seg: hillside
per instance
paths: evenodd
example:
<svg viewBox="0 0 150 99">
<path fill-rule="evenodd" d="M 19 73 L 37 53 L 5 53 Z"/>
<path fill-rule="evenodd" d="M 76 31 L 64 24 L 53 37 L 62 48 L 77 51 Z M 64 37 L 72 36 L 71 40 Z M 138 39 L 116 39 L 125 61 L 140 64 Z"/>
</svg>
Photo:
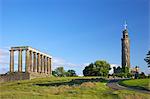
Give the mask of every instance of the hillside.
<svg viewBox="0 0 150 99">
<path fill-rule="evenodd" d="M 150 98 L 150 95 L 136 92 L 135 91 L 121 90 L 113 90 L 107 87 L 106 85 L 107 81 L 101 78 L 89 77 L 65 77 L 59 78 L 51 77 L 49 78 L 44 78 L 29 80 L 20 81 L 3 83 L 0 84 L 0 99 L 92 99 L 116 99 L 131 99 L 135 98 L 140 99 L 148 99 L 149 96 Z"/>
<path fill-rule="evenodd" d="M 129 80 L 121 81 L 120 84 L 125 86 L 134 88 L 139 89 L 150 90 L 150 79 L 146 78 L 148 79 L 139 79 Z"/>
</svg>

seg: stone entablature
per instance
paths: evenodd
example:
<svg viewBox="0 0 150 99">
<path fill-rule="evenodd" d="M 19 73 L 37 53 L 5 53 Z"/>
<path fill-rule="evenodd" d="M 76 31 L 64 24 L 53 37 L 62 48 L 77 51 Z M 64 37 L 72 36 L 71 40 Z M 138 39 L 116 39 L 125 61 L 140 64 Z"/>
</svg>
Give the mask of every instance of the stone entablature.
<svg viewBox="0 0 150 99">
<path fill-rule="evenodd" d="M 17 51 L 21 49 L 22 50 L 27 50 L 27 49 L 34 52 L 39 53 L 50 58 L 51 58 L 53 57 L 49 55 L 40 51 L 29 46 L 22 46 L 18 47 L 11 47 L 11 50 Z"/>
<path fill-rule="evenodd" d="M 52 56 L 49 55 L 39 51 L 40 50 L 37 50 L 28 46 L 22 46 L 18 47 L 11 47 L 10 52 L 10 73 L 13 73 L 14 71 L 14 52 L 16 51 L 20 52 L 18 54 L 18 72 L 22 72 L 22 52 L 25 51 L 25 72 L 32 73 L 30 72 L 40 73 L 51 74 L 51 62 Z"/>
</svg>

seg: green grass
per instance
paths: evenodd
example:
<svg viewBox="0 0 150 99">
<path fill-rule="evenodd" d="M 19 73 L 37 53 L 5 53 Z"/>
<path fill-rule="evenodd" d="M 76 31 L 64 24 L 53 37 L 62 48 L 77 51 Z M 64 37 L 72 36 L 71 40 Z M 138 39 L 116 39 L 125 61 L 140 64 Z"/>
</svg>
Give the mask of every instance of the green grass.
<svg viewBox="0 0 150 99">
<path fill-rule="evenodd" d="M 127 86 L 139 89 L 150 90 L 150 79 L 146 78 L 148 79 L 137 79 L 127 80 L 119 82 L 121 85 Z"/>
<path fill-rule="evenodd" d="M 3 83 L 0 83 L 0 99 L 148 99 L 149 96 L 150 98 L 150 95 L 137 92 L 134 91 L 122 90 L 115 91 L 107 87 L 106 84 L 107 81 L 105 80 L 100 79 L 100 80 L 93 77 L 68 77 L 58 78 L 53 77 L 49 78 L 44 78 L 29 80 L 19 81 Z"/>
</svg>

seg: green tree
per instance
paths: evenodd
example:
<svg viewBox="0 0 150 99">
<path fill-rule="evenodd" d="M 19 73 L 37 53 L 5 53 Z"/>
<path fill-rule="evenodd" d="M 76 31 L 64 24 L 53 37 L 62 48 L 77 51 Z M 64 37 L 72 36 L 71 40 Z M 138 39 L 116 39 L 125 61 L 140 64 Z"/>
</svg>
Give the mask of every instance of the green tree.
<svg viewBox="0 0 150 99">
<path fill-rule="evenodd" d="M 64 77 L 65 75 L 65 71 L 63 67 L 59 67 L 55 69 L 55 71 L 56 75 L 60 77 Z"/>
<path fill-rule="evenodd" d="M 96 60 L 98 61 L 95 62 L 96 68 L 97 69 L 98 69 L 97 73 L 98 71 L 98 75 L 103 76 L 107 77 L 106 76 L 108 75 L 109 71 L 111 68 L 110 69 L 110 64 L 105 61 Z"/>
<path fill-rule="evenodd" d="M 140 75 L 139 73 L 139 78 L 143 78 L 142 79 L 146 78 L 144 71 L 143 73 L 142 71 Z"/>
<path fill-rule="evenodd" d="M 129 67 L 125 66 L 123 67 L 122 68 L 122 72 L 125 73 L 129 73 Z"/>
<path fill-rule="evenodd" d="M 88 65 L 88 67 L 87 65 L 83 71 L 84 76 L 93 76 L 94 73 L 93 72 L 94 64 L 92 63 Z"/>
<path fill-rule="evenodd" d="M 114 74 L 115 76 L 123 78 L 123 77 L 127 78 L 125 77 L 130 77 L 129 68 L 130 67 L 125 67 L 121 68 L 119 65 L 117 68 L 114 68 L 115 70 Z"/>
<path fill-rule="evenodd" d="M 73 76 L 77 76 L 75 70 L 69 70 L 66 72 L 66 76 L 73 77 Z"/>
<path fill-rule="evenodd" d="M 116 69 L 116 72 L 113 73 L 122 73 L 122 69 L 119 65 Z"/>
<path fill-rule="evenodd" d="M 129 72 L 129 67 L 125 67 L 125 69 L 124 73 L 128 74 Z"/>
<path fill-rule="evenodd" d="M 127 73 L 127 78 L 132 78 L 134 75 L 131 73 Z"/>
<path fill-rule="evenodd" d="M 58 76 L 56 71 L 52 71 L 52 75 L 56 77 Z"/>
<path fill-rule="evenodd" d="M 145 55 L 147 55 L 145 59 L 143 59 L 147 62 L 149 69 L 150 67 L 150 49 L 147 54 Z"/>
<path fill-rule="evenodd" d="M 92 62 L 90 65 L 86 66 L 84 70 L 83 71 L 84 76 L 104 76 L 104 77 L 108 76 L 108 75 L 110 68 L 110 64 L 105 61 L 99 60 L 98 60 L 93 64 Z"/>
</svg>

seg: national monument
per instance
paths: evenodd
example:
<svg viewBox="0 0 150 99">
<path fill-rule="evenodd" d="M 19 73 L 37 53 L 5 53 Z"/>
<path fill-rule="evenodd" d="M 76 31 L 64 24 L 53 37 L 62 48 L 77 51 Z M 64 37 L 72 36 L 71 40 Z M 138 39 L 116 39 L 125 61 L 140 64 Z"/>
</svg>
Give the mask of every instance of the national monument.
<svg viewBox="0 0 150 99">
<path fill-rule="evenodd" d="M 46 77 L 50 76 L 52 72 L 51 67 L 51 62 L 52 56 L 51 56 L 40 51 L 28 46 L 21 46 L 17 47 L 11 47 L 10 52 L 10 69 L 9 73 L 5 74 L 1 76 L 0 77 L 0 82 L 11 81 L 18 80 L 33 79 L 33 78 Z M 18 70 L 16 71 L 14 71 L 14 52 L 17 51 L 18 53 Z M 23 61 L 22 54 L 24 50 L 25 52 L 25 71 L 24 73 L 22 69 L 23 65 Z"/>
<path fill-rule="evenodd" d="M 121 38 L 122 46 L 122 68 L 125 69 L 125 67 L 131 68 L 130 67 L 130 41 L 128 33 L 127 25 L 125 21 L 124 29 L 122 33 L 123 33 L 123 37 Z"/>
</svg>

